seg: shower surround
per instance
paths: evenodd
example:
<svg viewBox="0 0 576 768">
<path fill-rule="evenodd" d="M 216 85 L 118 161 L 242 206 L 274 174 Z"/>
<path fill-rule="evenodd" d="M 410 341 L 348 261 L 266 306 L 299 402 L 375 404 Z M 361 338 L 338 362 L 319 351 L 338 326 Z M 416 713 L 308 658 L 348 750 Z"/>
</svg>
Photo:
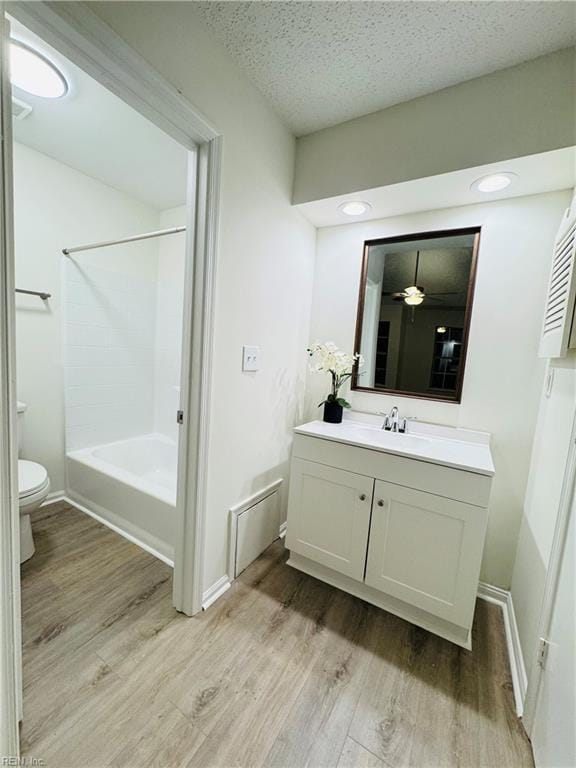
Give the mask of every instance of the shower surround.
<svg viewBox="0 0 576 768">
<path fill-rule="evenodd" d="M 70 498 L 167 562 L 172 562 L 176 527 L 175 512 L 177 463 L 177 430 L 175 418 L 179 397 L 185 235 L 178 235 L 109 247 L 65 258 L 63 268 L 65 400 L 67 491 Z M 150 229 L 162 229 L 182 224 L 184 208 L 163 212 Z"/>
</svg>

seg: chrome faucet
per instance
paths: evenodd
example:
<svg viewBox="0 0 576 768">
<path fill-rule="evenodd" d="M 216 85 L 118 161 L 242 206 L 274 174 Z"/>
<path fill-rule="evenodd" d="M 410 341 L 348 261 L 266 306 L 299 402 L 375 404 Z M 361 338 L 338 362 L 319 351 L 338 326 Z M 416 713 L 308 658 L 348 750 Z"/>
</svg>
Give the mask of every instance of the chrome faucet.
<svg viewBox="0 0 576 768">
<path fill-rule="evenodd" d="M 406 418 L 400 418 L 398 407 L 394 406 L 391 410 L 389 414 L 384 414 L 385 418 L 382 427 L 383 430 L 403 433 L 406 431 L 407 422 Z"/>
</svg>

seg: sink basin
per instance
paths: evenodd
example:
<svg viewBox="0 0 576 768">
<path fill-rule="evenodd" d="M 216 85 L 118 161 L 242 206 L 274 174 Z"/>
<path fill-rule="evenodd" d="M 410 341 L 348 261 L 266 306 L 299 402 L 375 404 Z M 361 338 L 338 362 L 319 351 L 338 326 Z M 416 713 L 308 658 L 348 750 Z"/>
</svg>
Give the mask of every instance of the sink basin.
<svg viewBox="0 0 576 768">
<path fill-rule="evenodd" d="M 353 423 L 346 423 L 346 431 L 352 438 L 368 445 L 375 445 L 385 448 L 389 448 L 394 451 L 399 450 L 407 450 L 414 451 L 421 450 L 430 445 L 430 439 L 420 436 L 404 433 L 386 431 L 381 428 L 362 425 L 357 425 Z"/>
<path fill-rule="evenodd" d="M 374 423 L 368 422 L 365 415 L 363 420 L 355 421 L 353 413 L 349 418 L 345 418 L 341 424 L 331 424 L 320 421 L 314 421 L 295 428 L 295 433 L 356 446 L 464 470 L 484 475 L 492 476 L 495 471 L 490 449 L 490 434 L 463 429 L 410 422 L 408 433 L 396 433 L 383 430 L 374 417 Z"/>
</svg>

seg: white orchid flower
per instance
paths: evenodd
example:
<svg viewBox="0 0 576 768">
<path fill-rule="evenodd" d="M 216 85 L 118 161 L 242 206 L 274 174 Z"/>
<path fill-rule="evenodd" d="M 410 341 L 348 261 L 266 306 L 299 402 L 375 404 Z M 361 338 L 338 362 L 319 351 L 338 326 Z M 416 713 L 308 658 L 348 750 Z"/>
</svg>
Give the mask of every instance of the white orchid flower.
<svg viewBox="0 0 576 768">
<path fill-rule="evenodd" d="M 307 349 L 310 359 L 310 371 L 315 372 L 325 372 L 331 374 L 332 384 L 331 391 L 324 402 L 335 402 L 344 407 L 351 407 L 345 399 L 338 396 L 341 386 L 352 376 L 355 365 L 362 367 L 365 361 L 359 353 L 351 355 L 340 350 L 334 342 L 329 341 L 324 343 L 316 342 Z"/>
</svg>

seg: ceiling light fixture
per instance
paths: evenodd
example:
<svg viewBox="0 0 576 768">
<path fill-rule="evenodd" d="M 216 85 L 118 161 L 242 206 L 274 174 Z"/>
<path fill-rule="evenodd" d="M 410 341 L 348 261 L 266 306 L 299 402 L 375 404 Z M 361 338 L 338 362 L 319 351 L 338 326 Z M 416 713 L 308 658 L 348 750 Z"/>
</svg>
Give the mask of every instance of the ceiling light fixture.
<svg viewBox="0 0 576 768">
<path fill-rule="evenodd" d="M 345 214 L 349 216 L 358 216 L 362 215 L 366 213 L 371 209 L 371 205 L 369 203 L 362 201 L 350 201 L 343 203 L 339 206 L 339 210 Z"/>
<path fill-rule="evenodd" d="M 54 99 L 63 97 L 69 90 L 68 82 L 60 71 L 51 61 L 38 51 L 19 40 L 11 39 L 10 44 L 10 68 L 12 85 L 23 90 L 32 95 L 41 97 Z"/>
<path fill-rule="evenodd" d="M 406 295 L 403 300 L 406 304 L 412 306 L 416 306 L 422 304 L 426 295 L 417 287 L 415 286 L 411 286 L 405 290 Z"/>
<path fill-rule="evenodd" d="M 516 177 L 516 174 L 509 172 L 500 172 L 482 177 L 474 181 L 470 188 L 474 190 L 485 193 L 498 192 L 508 187 Z"/>
</svg>

